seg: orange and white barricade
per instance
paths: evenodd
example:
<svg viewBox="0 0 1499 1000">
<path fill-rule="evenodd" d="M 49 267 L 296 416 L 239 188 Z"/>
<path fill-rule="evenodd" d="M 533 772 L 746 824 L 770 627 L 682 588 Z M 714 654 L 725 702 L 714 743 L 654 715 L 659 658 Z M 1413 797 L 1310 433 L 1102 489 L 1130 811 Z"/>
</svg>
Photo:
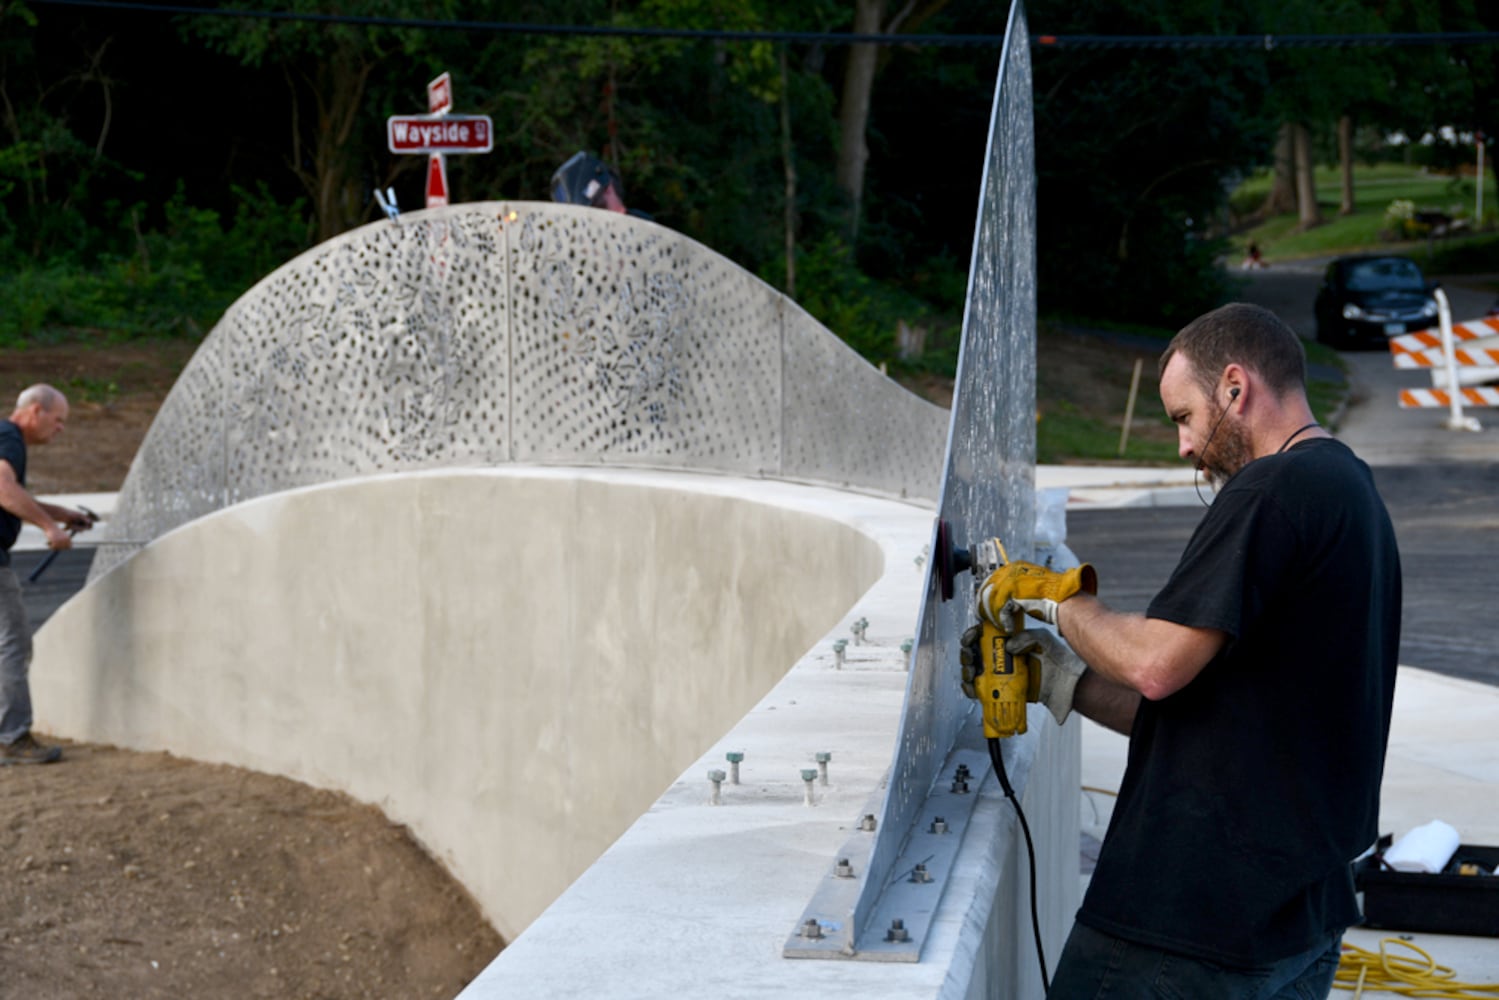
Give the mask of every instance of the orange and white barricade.
<svg viewBox="0 0 1499 1000">
<path fill-rule="evenodd" d="M 1471 381 L 1499 380 L 1499 318 L 1483 318 L 1455 324 L 1451 321 L 1450 306 L 1444 292 L 1438 288 L 1434 293 L 1439 309 L 1439 327 L 1393 337 L 1388 344 L 1396 369 L 1424 369 L 1430 371 L 1433 385 L 1431 389 L 1401 389 L 1399 403 L 1402 408 L 1428 408 L 1445 407 L 1449 409 L 1448 429 L 1478 431 L 1482 426 L 1473 418 L 1464 416 L 1463 407 L 1499 407 L 1499 387 L 1464 384 Z"/>
</svg>

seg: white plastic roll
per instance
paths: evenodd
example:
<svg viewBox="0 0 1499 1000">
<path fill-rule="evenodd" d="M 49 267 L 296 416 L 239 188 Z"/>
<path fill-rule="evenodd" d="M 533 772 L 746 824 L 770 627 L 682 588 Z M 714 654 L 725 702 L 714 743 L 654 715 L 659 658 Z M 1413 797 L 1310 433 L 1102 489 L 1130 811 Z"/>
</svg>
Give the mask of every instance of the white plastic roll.
<svg viewBox="0 0 1499 1000">
<path fill-rule="evenodd" d="M 1413 829 L 1394 842 L 1384 855 L 1384 862 L 1396 871 L 1418 873 L 1440 873 L 1446 866 L 1459 847 L 1460 837 L 1455 828 L 1440 820 L 1433 820 L 1427 824 Z"/>
</svg>

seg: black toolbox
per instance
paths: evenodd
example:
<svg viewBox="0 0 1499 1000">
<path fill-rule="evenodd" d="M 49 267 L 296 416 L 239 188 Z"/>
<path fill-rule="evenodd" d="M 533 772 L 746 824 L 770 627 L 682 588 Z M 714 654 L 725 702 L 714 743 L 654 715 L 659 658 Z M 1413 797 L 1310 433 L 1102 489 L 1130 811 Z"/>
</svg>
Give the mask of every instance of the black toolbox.
<svg viewBox="0 0 1499 1000">
<path fill-rule="evenodd" d="M 1460 845 L 1444 871 L 1439 874 L 1396 872 L 1383 867 L 1380 857 L 1390 838 L 1382 838 L 1378 852 L 1357 862 L 1354 869 L 1356 888 L 1363 893 L 1364 927 L 1459 935 L 1499 937 L 1499 873 L 1499 846 Z M 1463 863 L 1477 864 L 1480 874 L 1466 875 L 1457 873 Z"/>
</svg>

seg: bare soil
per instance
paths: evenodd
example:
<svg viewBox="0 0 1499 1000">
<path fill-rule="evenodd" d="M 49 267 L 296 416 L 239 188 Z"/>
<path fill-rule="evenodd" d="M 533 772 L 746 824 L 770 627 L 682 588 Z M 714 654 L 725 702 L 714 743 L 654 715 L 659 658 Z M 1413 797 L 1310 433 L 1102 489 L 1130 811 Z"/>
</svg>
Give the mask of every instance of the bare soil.
<svg viewBox="0 0 1499 1000">
<path fill-rule="evenodd" d="M 279 777 L 100 745 L 67 743 L 62 761 L 51 765 L 0 768 L 0 999 L 63 1000 L 85 997 L 217 1000 L 453 997 L 504 945 L 467 892 L 407 833 L 372 806 Z M 45 380 L 70 397 L 70 420 L 61 438 L 29 453 L 28 486 L 38 495 L 118 490 L 159 406 L 194 348 L 189 342 L 153 341 L 98 345 L 64 345 L 0 352 L 0 415 L 26 385 Z"/>
<path fill-rule="evenodd" d="M 89 996 L 210 1000 L 452 997 L 504 946 L 467 892 L 406 832 L 372 807 L 280 777 L 93 744 L 65 744 L 63 761 L 48 766 L 0 768 L 0 999 L 61 1000 Z M 29 456 L 28 485 L 39 495 L 119 490 L 152 419 L 195 346 L 184 340 L 66 345 L 0 352 L 0 413 L 29 383 L 48 381 L 68 394 L 72 414 L 63 437 Z M 1051 393 L 1103 421 L 1119 422 L 1137 348 L 1091 336 L 1045 337 L 1039 359 Z M 951 404 L 951 379 L 924 377 L 907 381 L 912 389 L 943 405 Z"/>
<path fill-rule="evenodd" d="M 390 824 L 378 809 L 285 779 L 233 768 L 88 744 L 65 744 L 62 762 L 0 771 L 0 996 L 34 998 L 377 998 L 453 997 L 500 950 L 501 942 L 465 891 L 401 827 Z"/>
</svg>

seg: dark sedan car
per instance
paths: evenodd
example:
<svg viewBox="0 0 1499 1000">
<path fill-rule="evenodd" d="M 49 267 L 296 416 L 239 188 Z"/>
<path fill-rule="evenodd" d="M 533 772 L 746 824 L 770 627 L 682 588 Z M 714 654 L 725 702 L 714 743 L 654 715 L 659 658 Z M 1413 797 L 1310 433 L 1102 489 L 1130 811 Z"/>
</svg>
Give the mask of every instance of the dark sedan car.
<svg viewBox="0 0 1499 1000">
<path fill-rule="evenodd" d="M 1425 278 L 1418 265 L 1409 258 L 1391 255 L 1360 255 L 1338 258 L 1328 265 L 1314 305 L 1318 341 L 1343 349 L 1361 346 L 1385 347 L 1389 337 L 1437 325 L 1438 307 L 1432 292 L 1439 286 Z"/>
</svg>

